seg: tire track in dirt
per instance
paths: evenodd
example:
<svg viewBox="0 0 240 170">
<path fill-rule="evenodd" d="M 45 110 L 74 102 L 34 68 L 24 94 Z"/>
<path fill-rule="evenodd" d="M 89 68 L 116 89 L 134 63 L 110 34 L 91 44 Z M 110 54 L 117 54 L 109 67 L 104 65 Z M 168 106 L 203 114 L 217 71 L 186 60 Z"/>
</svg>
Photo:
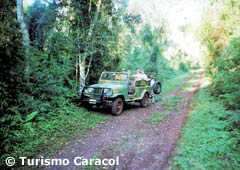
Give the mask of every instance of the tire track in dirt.
<svg viewBox="0 0 240 170">
<path fill-rule="evenodd" d="M 115 117 L 111 117 L 104 123 L 99 125 L 80 139 L 76 139 L 72 141 L 51 157 L 55 159 L 66 158 L 70 160 L 70 164 L 67 166 L 59 166 L 43 167 L 46 169 L 79 169 L 83 167 L 74 165 L 72 160 L 77 156 L 82 156 L 85 158 L 90 158 L 94 157 L 101 158 L 112 158 L 119 157 L 119 165 L 115 167 L 107 167 L 107 169 L 130 170 L 139 170 L 144 169 L 149 170 L 164 169 L 180 135 L 181 130 L 187 120 L 188 112 L 190 108 L 190 103 L 192 98 L 200 86 L 203 77 L 200 73 L 195 81 L 193 81 L 192 77 L 188 78 L 173 91 L 161 97 L 164 98 L 168 98 L 177 95 L 181 96 L 182 100 L 177 103 L 179 109 L 175 110 L 168 110 L 163 108 L 163 102 L 156 103 L 146 108 L 134 108 L 126 110 L 124 112 L 121 116 Z M 157 112 L 168 112 L 167 116 L 158 125 L 152 125 L 146 122 L 146 119 L 152 114 Z M 181 91 L 190 80 L 194 84 L 188 89 L 182 92 Z M 99 169 L 103 169 L 103 167 L 99 167 Z"/>
</svg>

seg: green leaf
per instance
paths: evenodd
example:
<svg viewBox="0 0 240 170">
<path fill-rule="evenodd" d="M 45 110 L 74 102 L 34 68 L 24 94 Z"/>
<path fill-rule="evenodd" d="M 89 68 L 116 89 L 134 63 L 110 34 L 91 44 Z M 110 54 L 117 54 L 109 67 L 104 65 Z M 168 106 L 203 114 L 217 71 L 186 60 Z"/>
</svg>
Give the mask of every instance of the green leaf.
<svg viewBox="0 0 240 170">
<path fill-rule="evenodd" d="M 35 111 L 31 113 L 26 116 L 26 118 L 25 122 L 28 122 L 32 120 L 38 113 L 39 112 Z"/>
</svg>

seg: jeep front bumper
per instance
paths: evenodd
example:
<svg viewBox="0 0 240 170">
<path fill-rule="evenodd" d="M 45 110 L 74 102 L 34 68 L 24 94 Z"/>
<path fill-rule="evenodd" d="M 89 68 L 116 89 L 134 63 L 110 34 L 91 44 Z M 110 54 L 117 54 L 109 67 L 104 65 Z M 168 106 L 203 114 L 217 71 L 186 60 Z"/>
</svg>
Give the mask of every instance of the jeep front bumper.
<svg viewBox="0 0 240 170">
<path fill-rule="evenodd" d="M 94 105 L 102 105 L 110 107 L 112 103 L 112 100 L 110 96 L 112 95 L 112 92 L 109 97 L 108 95 L 107 97 L 105 91 L 109 91 L 109 89 L 105 88 L 96 88 L 88 87 L 84 87 L 81 93 L 80 92 L 81 98 L 81 102 L 88 103 Z"/>
</svg>

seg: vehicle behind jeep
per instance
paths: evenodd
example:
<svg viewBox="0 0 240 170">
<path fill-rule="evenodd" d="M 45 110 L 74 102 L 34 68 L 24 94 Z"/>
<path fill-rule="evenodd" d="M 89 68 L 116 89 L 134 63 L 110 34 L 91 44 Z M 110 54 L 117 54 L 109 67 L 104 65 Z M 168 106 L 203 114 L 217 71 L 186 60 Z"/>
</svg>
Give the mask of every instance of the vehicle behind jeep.
<svg viewBox="0 0 240 170">
<path fill-rule="evenodd" d="M 152 88 L 150 85 L 150 80 L 137 80 L 133 77 L 129 77 L 128 73 L 122 72 L 103 72 L 100 77 L 98 83 L 90 86 L 86 86 L 82 88 L 80 92 L 81 98 L 81 103 L 86 106 L 90 107 L 94 105 L 99 106 L 106 106 L 110 108 L 113 115 L 120 115 L 123 110 L 124 104 L 130 102 L 139 102 L 141 107 L 147 107 L 149 103 L 149 99 L 151 92 Z"/>
</svg>

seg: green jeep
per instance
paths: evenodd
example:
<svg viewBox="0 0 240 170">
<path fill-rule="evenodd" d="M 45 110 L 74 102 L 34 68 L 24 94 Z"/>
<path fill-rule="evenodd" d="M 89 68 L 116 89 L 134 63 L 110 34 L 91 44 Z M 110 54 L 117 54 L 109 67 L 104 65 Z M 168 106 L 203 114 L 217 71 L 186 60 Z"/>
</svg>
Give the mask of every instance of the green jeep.
<svg viewBox="0 0 240 170">
<path fill-rule="evenodd" d="M 150 85 L 150 80 L 137 80 L 133 77 L 129 77 L 128 73 L 120 72 L 103 72 L 99 80 L 98 84 L 83 87 L 80 91 L 81 99 L 81 103 L 86 106 L 93 106 L 91 105 L 101 106 L 101 105 L 110 107 L 112 115 L 120 115 L 123 110 L 124 104 L 128 102 L 139 102 L 141 107 L 147 107 L 149 103 L 149 99 L 151 96 L 152 87 Z M 158 81 L 158 87 L 154 90 L 158 95 L 161 91 L 161 85 Z"/>
</svg>

